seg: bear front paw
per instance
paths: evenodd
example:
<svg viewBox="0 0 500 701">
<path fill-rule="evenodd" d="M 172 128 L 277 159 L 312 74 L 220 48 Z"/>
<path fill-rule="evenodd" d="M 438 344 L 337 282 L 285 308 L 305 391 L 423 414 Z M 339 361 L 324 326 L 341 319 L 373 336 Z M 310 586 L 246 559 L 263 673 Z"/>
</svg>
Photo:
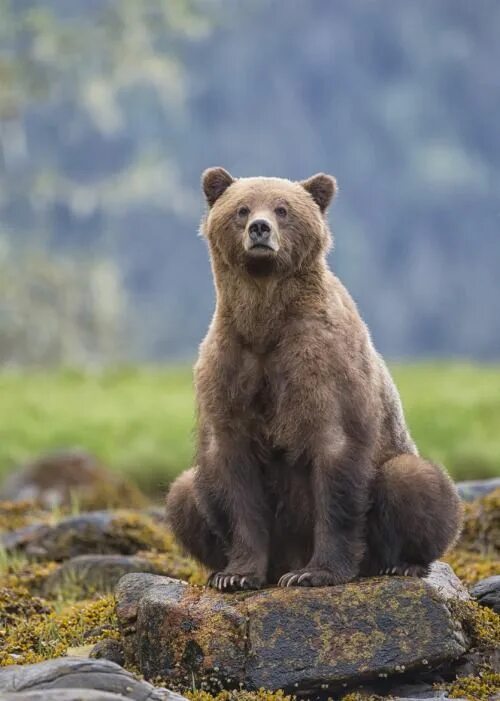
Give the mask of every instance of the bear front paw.
<svg viewBox="0 0 500 701">
<path fill-rule="evenodd" d="M 278 582 L 278 587 L 288 587 L 295 586 L 310 587 L 331 586 L 345 583 L 348 579 L 331 570 L 315 568 L 304 568 L 304 569 L 288 572 L 281 577 Z"/>
<path fill-rule="evenodd" d="M 213 572 L 208 579 L 207 586 L 223 592 L 229 592 L 241 590 L 251 590 L 260 589 L 262 582 L 260 578 L 255 575 L 249 574 L 244 575 L 240 574 L 234 574 L 222 571 L 224 572 Z"/>
</svg>

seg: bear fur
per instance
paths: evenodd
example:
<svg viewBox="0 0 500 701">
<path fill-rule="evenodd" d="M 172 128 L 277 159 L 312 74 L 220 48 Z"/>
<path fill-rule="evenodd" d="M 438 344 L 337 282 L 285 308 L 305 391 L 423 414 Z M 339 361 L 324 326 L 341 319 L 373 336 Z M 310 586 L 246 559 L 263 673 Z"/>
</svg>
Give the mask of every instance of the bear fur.
<svg viewBox="0 0 500 701">
<path fill-rule="evenodd" d="M 359 576 L 389 574 L 422 576 L 455 540 L 461 524 L 461 503 L 451 480 L 442 468 L 420 457 L 407 428 L 398 392 L 348 292 L 328 268 L 326 256 L 332 241 L 325 214 L 337 188 L 333 177 L 321 173 L 303 182 L 264 177 L 235 179 L 222 168 L 212 168 L 203 173 L 203 187 L 209 209 L 201 229 L 208 241 L 216 291 L 216 309 L 194 370 L 198 420 L 196 466 L 181 475 L 172 485 L 167 500 L 167 515 L 174 533 L 184 548 L 213 572 L 208 584 L 224 591 L 255 588 L 270 584 L 285 586 L 339 585 Z"/>
</svg>

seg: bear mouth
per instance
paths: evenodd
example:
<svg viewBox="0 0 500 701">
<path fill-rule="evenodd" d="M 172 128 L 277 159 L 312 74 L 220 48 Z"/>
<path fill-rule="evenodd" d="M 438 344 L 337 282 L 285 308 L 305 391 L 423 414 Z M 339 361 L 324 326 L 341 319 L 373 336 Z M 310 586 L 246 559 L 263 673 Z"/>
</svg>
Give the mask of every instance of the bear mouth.
<svg viewBox="0 0 500 701">
<path fill-rule="evenodd" d="M 249 249 L 250 252 L 259 251 L 270 252 L 275 253 L 276 252 L 274 248 L 269 244 L 263 243 L 254 243 Z"/>
</svg>

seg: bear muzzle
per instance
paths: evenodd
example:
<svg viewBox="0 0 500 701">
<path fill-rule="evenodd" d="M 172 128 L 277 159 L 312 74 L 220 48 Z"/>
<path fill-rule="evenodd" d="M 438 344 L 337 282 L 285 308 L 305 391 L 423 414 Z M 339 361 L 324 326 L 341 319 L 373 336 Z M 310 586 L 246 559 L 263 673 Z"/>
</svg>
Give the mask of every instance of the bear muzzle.
<svg viewBox="0 0 500 701">
<path fill-rule="evenodd" d="M 279 249 L 278 237 L 274 227 L 270 221 L 264 218 L 261 218 L 250 221 L 246 230 L 244 245 L 246 251 L 252 253 L 261 251 L 265 253 L 273 252 L 276 253 Z"/>
</svg>

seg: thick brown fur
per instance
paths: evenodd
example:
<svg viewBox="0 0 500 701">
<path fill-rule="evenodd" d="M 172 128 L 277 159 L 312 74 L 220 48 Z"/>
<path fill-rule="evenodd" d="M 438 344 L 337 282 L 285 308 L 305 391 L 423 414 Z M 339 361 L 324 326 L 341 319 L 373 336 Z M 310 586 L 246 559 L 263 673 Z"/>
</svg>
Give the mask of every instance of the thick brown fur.
<svg viewBox="0 0 500 701">
<path fill-rule="evenodd" d="M 204 172 L 203 187 L 210 208 L 201 229 L 208 240 L 216 289 L 216 310 L 194 370 L 198 413 L 197 466 L 177 478 L 168 495 L 167 512 L 172 529 L 186 549 L 214 572 L 208 583 L 222 590 L 260 587 L 267 584 L 314 586 L 337 584 L 380 573 L 422 575 L 456 538 L 461 522 L 461 507 L 454 485 L 442 468 L 420 457 L 407 429 L 398 392 L 348 292 L 327 267 L 326 255 L 332 240 L 324 214 L 337 188 L 333 177 L 321 174 L 301 183 L 275 178 L 234 178 L 219 167 Z"/>
</svg>

